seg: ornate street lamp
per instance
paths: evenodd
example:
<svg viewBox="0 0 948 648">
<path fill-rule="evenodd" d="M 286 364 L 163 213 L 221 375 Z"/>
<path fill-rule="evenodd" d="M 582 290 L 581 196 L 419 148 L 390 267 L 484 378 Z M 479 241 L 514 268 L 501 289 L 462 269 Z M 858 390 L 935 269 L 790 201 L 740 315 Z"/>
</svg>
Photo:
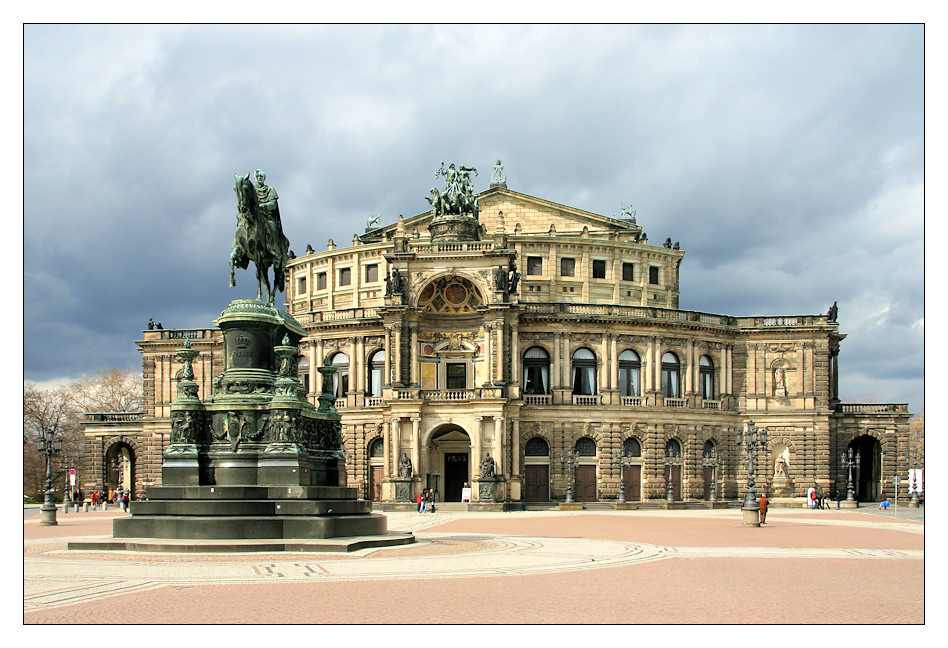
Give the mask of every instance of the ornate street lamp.
<svg viewBox="0 0 948 648">
<path fill-rule="evenodd" d="M 912 481 L 911 486 L 912 492 L 910 500 L 910 507 L 914 508 L 918 508 L 919 504 L 919 500 L 917 488 L 918 453 L 918 445 L 911 445 L 910 453 L 912 464 Z"/>
<path fill-rule="evenodd" d="M 566 504 L 573 504 L 573 488 L 572 484 L 573 480 L 573 468 L 575 461 L 575 456 L 573 448 L 569 448 L 564 452 L 560 452 L 560 458 L 561 464 L 566 468 L 567 478 Z"/>
<path fill-rule="evenodd" d="M 54 428 L 49 428 L 41 432 L 34 438 L 39 454 L 46 457 L 46 477 L 44 502 L 40 509 L 41 513 L 40 525 L 57 525 L 56 514 L 57 510 L 54 498 L 54 491 L 52 477 L 52 458 L 60 452 L 62 447 L 62 435 Z"/>
<path fill-rule="evenodd" d="M 756 496 L 754 473 L 755 467 L 755 452 L 758 445 L 762 448 L 766 448 L 767 438 L 766 428 L 757 428 L 752 418 L 748 423 L 748 429 L 746 435 L 739 429 L 736 433 L 737 446 L 745 451 L 748 459 L 747 463 L 748 467 L 747 492 L 742 508 L 744 520 L 743 526 L 760 526 L 760 511 Z"/>
<path fill-rule="evenodd" d="M 624 483 L 624 467 L 626 464 L 627 458 L 619 453 L 613 453 L 612 458 L 612 463 L 619 466 L 620 474 L 620 483 L 618 504 L 626 504 L 626 497 Z"/>
<path fill-rule="evenodd" d="M 704 456 L 702 460 L 702 465 L 707 466 L 711 468 L 711 484 L 709 501 L 713 503 L 717 502 L 716 490 L 717 476 L 717 470 L 718 462 L 716 453 L 712 447 L 711 453 Z"/>
<path fill-rule="evenodd" d="M 845 459 L 848 470 L 847 493 L 846 502 L 856 502 L 853 479 L 854 479 L 854 471 L 860 460 L 860 454 L 857 450 L 854 454 L 854 451 L 851 446 L 847 448 Z"/>
</svg>

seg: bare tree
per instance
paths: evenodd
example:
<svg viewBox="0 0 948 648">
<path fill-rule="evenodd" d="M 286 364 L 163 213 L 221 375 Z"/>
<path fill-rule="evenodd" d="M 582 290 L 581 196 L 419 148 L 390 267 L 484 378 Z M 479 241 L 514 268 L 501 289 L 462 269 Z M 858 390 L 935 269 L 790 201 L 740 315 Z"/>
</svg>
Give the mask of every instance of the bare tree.
<svg viewBox="0 0 948 648">
<path fill-rule="evenodd" d="M 24 463 L 23 471 L 24 493 L 40 500 L 45 489 L 45 458 L 39 454 L 37 443 L 48 432 L 62 436 L 62 450 L 59 456 L 53 459 L 52 472 L 53 483 L 57 486 L 57 490 L 64 486 L 65 473 L 71 461 L 78 463 L 84 446 L 79 427 L 80 414 L 67 389 L 62 387 L 47 391 L 41 390 L 31 383 L 24 386 L 23 435 Z"/>
<path fill-rule="evenodd" d="M 143 407 L 143 384 L 141 372 L 112 369 L 78 379 L 69 386 L 70 396 L 78 408 L 85 412 L 140 412 Z"/>
</svg>

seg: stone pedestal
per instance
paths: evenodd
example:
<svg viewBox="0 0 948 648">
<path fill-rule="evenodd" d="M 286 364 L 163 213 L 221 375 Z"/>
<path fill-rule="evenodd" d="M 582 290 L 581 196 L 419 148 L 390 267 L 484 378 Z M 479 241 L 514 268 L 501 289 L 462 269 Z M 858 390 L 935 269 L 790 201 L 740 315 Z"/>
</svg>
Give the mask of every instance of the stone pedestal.
<svg viewBox="0 0 948 648">
<path fill-rule="evenodd" d="M 790 479 L 786 477 L 774 477 L 772 483 L 774 496 L 779 497 L 788 497 L 792 495 L 794 486 Z"/>
<path fill-rule="evenodd" d="M 411 486 L 412 478 L 393 477 L 392 480 L 394 491 L 394 498 L 396 502 L 412 502 L 411 491 Z"/>
<path fill-rule="evenodd" d="M 478 501 L 485 503 L 492 503 L 504 500 L 503 491 L 503 486 L 504 478 L 499 476 L 481 477 L 473 479 L 474 486 L 478 493 Z"/>
<path fill-rule="evenodd" d="M 177 353 L 186 366 L 171 408 L 172 438 L 162 464 L 162 485 L 147 488 L 148 501 L 131 502 L 131 517 L 114 520 L 112 541 L 68 543 L 70 549 L 105 549 L 166 551 L 216 551 L 340 550 L 414 542 L 412 534 L 388 533 L 386 517 L 372 512 L 372 502 L 358 499 L 357 489 L 339 486 L 340 464 L 343 460 L 340 416 L 334 407 L 331 383 L 334 367 L 318 367 L 324 381 L 318 409 L 308 402 L 296 375 L 297 343 L 306 332 L 289 315 L 259 300 L 233 301 L 216 322 L 224 332 L 224 371 L 215 384 L 215 393 L 201 402 L 190 361 L 197 355 L 188 342 Z M 334 539 L 330 546 L 321 540 Z"/>
<path fill-rule="evenodd" d="M 748 527 L 760 527 L 760 511 L 759 507 L 742 507 L 743 521 L 743 526 Z"/>
<path fill-rule="evenodd" d="M 849 501 L 843 500 L 845 501 L 840 502 L 840 509 L 854 509 L 859 507 L 858 502 L 854 501 Z"/>
</svg>

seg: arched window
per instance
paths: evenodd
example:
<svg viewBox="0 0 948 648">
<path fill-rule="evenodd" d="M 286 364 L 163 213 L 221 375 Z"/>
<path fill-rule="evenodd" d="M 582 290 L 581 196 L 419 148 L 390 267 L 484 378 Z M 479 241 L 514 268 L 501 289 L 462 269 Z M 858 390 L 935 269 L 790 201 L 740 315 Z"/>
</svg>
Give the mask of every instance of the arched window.
<svg viewBox="0 0 948 648">
<path fill-rule="evenodd" d="M 384 443 L 382 439 L 375 439 L 371 444 L 369 448 L 369 456 L 372 458 L 380 458 L 384 456 Z"/>
<path fill-rule="evenodd" d="M 575 443 L 575 451 L 577 456 L 596 456 L 597 452 L 596 444 L 594 440 L 588 437 L 582 437 Z"/>
<path fill-rule="evenodd" d="M 550 361 L 548 353 L 543 349 L 539 347 L 532 347 L 524 353 L 523 360 L 523 368 L 524 372 L 523 381 L 523 393 L 528 395 L 535 394 L 547 394 L 549 387 L 549 373 Z"/>
<path fill-rule="evenodd" d="M 348 388 L 349 364 L 349 360 L 346 354 L 339 352 L 332 356 L 331 363 L 337 370 L 333 378 L 333 392 L 336 398 L 345 398 Z"/>
<path fill-rule="evenodd" d="M 588 349 L 582 348 L 574 352 L 573 357 L 573 388 L 572 393 L 579 395 L 592 395 L 596 394 L 597 380 L 596 378 L 597 366 L 596 358 L 593 352 Z"/>
<path fill-rule="evenodd" d="M 712 460 L 716 458 L 716 447 L 712 440 L 707 440 L 704 445 L 703 455 L 703 459 Z"/>
<path fill-rule="evenodd" d="M 714 372 L 714 363 L 708 355 L 703 355 L 699 361 L 699 388 L 701 397 L 706 400 L 713 400 L 715 397 Z"/>
<path fill-rule="evenodd" d="M 618 375 L 620 396 L 640 396 L 639 388 L 641 369 L 641 362 L 637 352 L 630 350 L 626 350 L 619 354 L 618 361 Z"/>
<path fill-rule="evenodd" d="M 680 444 L 677 440 L 673 439 L 669 439 L 666 444 L 664 457 L 669 458 L 680 458 L 682 453 Z"/>
<path fill-rule="evenodd" d="M 681 366 L 677 356 L 670 352 L 666 352 L 662 358 L 662 370 L 661 375 L 662 389 L 663 393 L 666 398 L 680 398 L 681 393 L 680 380 L 680 374 Z"/>
<path fill-rule="evenodd" d="M 382 397 L 382 392 L 384 361 L 384 350 L 378 350 L 369 356 L 367 367 L 367 397 Z"/>
<path fill-rule="evenodd" d="M 310 393 L 310 384 L 309 380 L 310 376 L 309 370 L 310 366 L 309 359 L 305 356 L 301 355 L 298 357 L 297 370 L 298 378 L 305 389 L 306 393 Z"/>
<path fill-rule="evenodd" d="M 549 445 L 542 437 L 533 437 L 526 442 L 523 455 L 533 457 L 545 457 L 549 456 Z"/>
<path fill-rule="evenodd" d="M 622 457 L 641 457 L 641 444 L 636 438 L 628 438 L 623 442 L 622 453 Z"/>
</svg>

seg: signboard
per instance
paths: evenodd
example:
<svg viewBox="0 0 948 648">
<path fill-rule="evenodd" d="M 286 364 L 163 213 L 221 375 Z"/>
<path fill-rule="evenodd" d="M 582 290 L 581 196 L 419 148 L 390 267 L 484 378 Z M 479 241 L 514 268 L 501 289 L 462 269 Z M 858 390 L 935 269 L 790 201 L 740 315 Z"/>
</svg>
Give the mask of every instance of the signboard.
<svg viewBox="0 0 948 648">
<path fill-rule="evenodd" d="M 469 487 L 462 488 L 461 501 L 464 502 L 470 502 L 471 500 L 472 489 Z"/>
<path fill-rule="evenodd" d="M 70 469 L 69 472 L 69 480 L 70 486 L 75 487 L 76 483 L 76 470 L 74 469 Z"/>
</svg>

